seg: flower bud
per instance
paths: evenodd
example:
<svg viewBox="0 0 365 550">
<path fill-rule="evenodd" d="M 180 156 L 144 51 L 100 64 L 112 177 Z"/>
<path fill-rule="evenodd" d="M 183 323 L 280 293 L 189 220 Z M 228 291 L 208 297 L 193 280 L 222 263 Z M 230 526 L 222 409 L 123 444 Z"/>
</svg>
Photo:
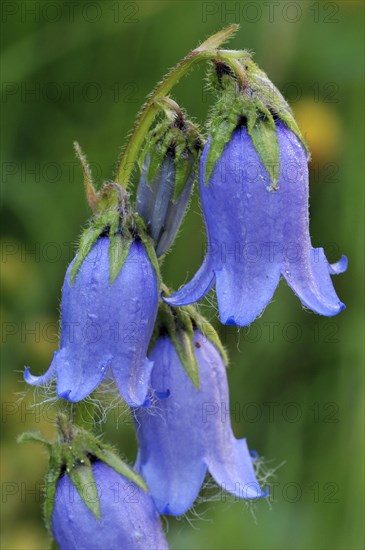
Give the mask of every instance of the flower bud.
<svg viewBox="0 0 365 550">
<path fill-rule="evenodd" d="M 175 238 L 183 218 L 191 193 L 196 173 L 195 164 L 200 147 L 200 139 L 194 125 L 186 119 L 178 107 L 174 103 L 176 111 L 169 118 L 153 130 L 148 143 L 142 154 L 142 171 L 138 187 L 136 209 L 146 223 L 147 231 L 154 241 L 158 258 L 168 250 Z"/>
</svg>

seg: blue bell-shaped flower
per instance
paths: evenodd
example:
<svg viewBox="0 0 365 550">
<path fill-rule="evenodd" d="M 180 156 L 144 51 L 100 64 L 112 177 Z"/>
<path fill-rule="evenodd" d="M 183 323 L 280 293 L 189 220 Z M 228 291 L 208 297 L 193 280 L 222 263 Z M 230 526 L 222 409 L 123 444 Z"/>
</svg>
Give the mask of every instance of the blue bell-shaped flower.
<svg viewBox="0 0 365 550">
<path fill-rule="evenodd" d="M 51 530 L 60 550 L 118 550 L 122 549 L 135 550 L 168 550 L 168 545 L 161 526 L 160 519 L 151 496 L 135 484 L 101 461 L 97 461 L 92 464 L 92 471 L 99 500 L 100 512 L 99 520 L 86 505 L 70 479 L 67 473 L 61 476 L 57 484 L 53 511 L 51 521 Z M 87 500 L 88 484 L 82 486 L 82 494 Z"/>
<path fill-rule="evenodd" d="M 79 267 L 72 284 L 71 276 L 77 257 L 73 261 L 67 271 L 63 288 L 61 310 L 61 334 L 60 349 L 56 351 L 48 371 L 40 377 L 32 376 L 27 368 L 24 375 L 26 382 L 32 385 L 43 385 L 55 378 L 57 383 L 57 396 L 75 402 L 85 399 L 105 378 L 112 376 L 123 399 L 131 406 L 139 406 L 144 403 L 148 392 L 153 363 L 146 358 L 147 350 L 152 333 L 158 305 L 158 279 L 143 242 L 136 240 L 132 243 L 122 267 L 112 283 L 110 275 L 110 237 L 103 236 L 98 239 Z"/>
<path fill-rule="evenodd" d="M 308 171 L 306 150 L 296 134 L 279 118 L 275 123 L 279 152 L 278 179 L 273 183 L 273 179 L 259 154 L 247 127 L 244 123 L 236 129 L 214 166 L 210 179 L 206 182 L 207 162 L 212 140 L 207 143 L 201 159 L 200 180 L 200 193 L 207 231 L 208 247 L 204 262 L 192 280 L 165 301 L 171 305 L 179 306 L 197 302 L 215 283 L 220 317 L 223 323 L 244 326 L 253 322 L 271 300 L 282 275 L 304 305 L 320 315 L 332 316 L 337 314 L 345 307 L 336 294 L 330 277 L 347 269 L 347 258 L 343 257 L 337 264 L 329 264 L 322 248 L 312 248 L 309 230 L 308 199 Z"/>
<path fill-rule="evenodd" d="M 229 417 L 229 400 L 226 367 L 218 350 L 199 330 L 195 330 L 193 341 L 196 361 L 198 365 L 200 385 L 196 387 L 184 368 L 173 343 L 168 335 L 159 336 L 149 357 L 154 363 L 152 374 L 153 403 L 149 409 L 135 409 L 137 435 L 139 444 L 139 454 L 136 466 L 147 484 L 156 504 L 158 511 L 163 514 L 180 515 L 185 513 L 193 504 L 200 490 L 208 470 L 214 479 L 221 488 L 241 498 L 250 499 L 266 496 L 266 492 L 262 491 L 256 478 L 253 461 L 245 439 L 236 440 L 232 432 Z"/>
</svg>

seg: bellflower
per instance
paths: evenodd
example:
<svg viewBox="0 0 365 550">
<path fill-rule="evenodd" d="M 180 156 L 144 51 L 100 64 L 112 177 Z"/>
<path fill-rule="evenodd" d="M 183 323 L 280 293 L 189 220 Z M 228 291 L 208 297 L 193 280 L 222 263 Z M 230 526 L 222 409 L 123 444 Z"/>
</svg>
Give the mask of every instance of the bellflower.
<svg viewBox="0 0 365 550">
<path fill-rule="evenodd" d="M 200 331 L 196 330 L 194 334 L 195 357 L 199 368 L 200 388 L 196 387 L 182 365 L 171 339 L 166 335 L 158 337 L 150 356 L 154 364 L 151 380 L 156 402 L 148 409 L 135 409 L 137 432 L 140 450 L 136 465 L 148 485 L 159 512 L 164 514 L 181 515 L 191 507 L 199 492 L 208 469 L 215 480 L 222 488 L 238 497 L 250 499 L 267 495 L 261 489 L 255 475 L 252 459 L 245 439 L 236 440 L 232 432 L 229 417 L 229 399 L 225 364 L 216 348 Z"/>
<path fill-rule="evenodd" d="M 168 545 L 163 532 L 158 515 L 151 496 L 129 480 L 102 462 L 98 461 L 92 464 L 92 469 L 100 504 L 100 520 L 90 511 L 66 473 L 58 481 L 51 523 L 52 532 L 60 550 L 86 550 L 91 548 L 95 550 L 168 550 Z M 87 485 L 84 486 L 83 493 L 87 491 Z"/>
<path fill-rule="evenodd" d="M 308 170 L 306 153 L 303 144 L 284 122 L 276 120 L 276 132 L 280 154 L 278 183 L 273 187 L 270 175 L 253 144 L 252 139 L 244 125 L 237 128 L 216 163 L 208 184 L 205 180 L 207 158 L 211 141 L 206 144 L 201 160 L 200 191 L 207 232 L 208 250 L 202 265 L 191 281 L 166 300 L 171 305 L 180 306 L 195 302 L 202 298 L 215 283 L 220 317 L 223 323 L 244 326 L 254 321 L 271 300 L 281 276 L 285 278 L 304 306 L 319 314 L 330 316 L 336 315 L 345 307 L 336 294 L 330 277 L 347 269 L 347 257 L 332 265 L 327 261 L 323 248 L 312 248 L 309 230 L 308 199 Z"/>
<path fill-rule="evenodd" d="M 24 375 L 26 382 L 32 385 L 40 385 L 57 378 L 57 395 L 72 402 L 80 401 L 86 397 L 108 376 L 112 376 L 123 399 L 131 406 L 141 406 L 145 401 L 149 386 L 152 364 L 146 357 L 147 350 L 157 312 L 158 300 L 158 285 L 156 273 L 149 259 L 144 244 L 135 240 L 130 247 L 127 258 L 114 281 L 110 283 L 109 237 L 102 237 L 97 240 L 81 265 L 72 284 L 69 279 L 76 257 L 67 270 L 63 288 L 61 309 L 62 319 L 60 349 L 56 351 L 48 371 L 40 377 L 32 376 L 27 368 Z"/>
</svg>

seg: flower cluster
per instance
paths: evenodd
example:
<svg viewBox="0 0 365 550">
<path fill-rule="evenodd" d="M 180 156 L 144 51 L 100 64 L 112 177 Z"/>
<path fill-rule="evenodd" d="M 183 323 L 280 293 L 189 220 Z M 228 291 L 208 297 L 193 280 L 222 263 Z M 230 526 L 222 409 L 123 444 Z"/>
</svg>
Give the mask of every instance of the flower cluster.
<svg viewBox="0 0 365 550">
<path fill-rule="evenodd" d="M 255 464 L 257 453 L 250 451 L 246 439 L 235 439 L 230 422 L 218 413 L 220 405 L 229 411 L 226 353 L 216 332 L 194 306 L 215 284 L 221 323 L 245 326 L 254 321 L 269 303 L 282 276 L 306 307 L 321 315 L 334 316 L 345 307 L 336 295 L 330 276 L 346 270 L 346 257 L 330 265 L 322 248 L 312 248 L 309 230 L 308 199 L 308 151 L 288 105 L 247 53 L 215 49 L 233 30 L 228 28 L 207 40 L 185 60 L 187 70 L 192 59 L 213 61 L 209 79 L 217 97 L 207 126 L 210 137 L 206 140 L 174 100 L 162 93 L 178 79 L 183 63 L 167 77 L 147 103 L 124 154 L 116 182 L 106 183 L 99 192 L 95 189 L 87 162 L 77 145 L 76 151 L 82 165 L 87 197 L 94 215 L 82 236 L 77 254 L 67 271 L 62 292 L 60 344 L 45 375 L 34 376 L 27 367 L 23 376 L 29 385 L 42 386 L 55 380 L 57 397 L 63 400 L 65 412 L 57 418 L 58 438 L 52 445 L 42 439 L 51 453 L 45 514 L 47 523 L 59 549 L 159 549 L 168 548 L 158 515 L 180 516 L 193 507 L 208 472 L 221 489 L 241 499 L 258 499 L 268 495 L 268 489 L 260 485 Z M 116 385 L 120 398 L 129 406 L 134 418 L 139 450 L 133 469 L 120 460 L 117 453 L 93 434 L 77 412 L 90 405 L 88 398 L 106 380 Z M 207 253 L 202 265 L 190 282 L 172 294 L 162 281 L 161 261 L 173 243 L 184 217 L 197 173 L 207 236 Z M 127 191 L 129 165 L 139 163 L 140 174 L 135 203 Z M 160 115 L 153 125 L 154 115 L 160 109 Z"/>
</svg>

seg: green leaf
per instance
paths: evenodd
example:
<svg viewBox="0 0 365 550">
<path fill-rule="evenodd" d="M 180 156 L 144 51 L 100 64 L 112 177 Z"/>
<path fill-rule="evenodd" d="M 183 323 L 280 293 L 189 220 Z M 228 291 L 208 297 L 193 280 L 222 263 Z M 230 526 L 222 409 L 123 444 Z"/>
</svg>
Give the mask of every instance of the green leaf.
<svg viewBox="0 0 365 550">
<path fill-rule="evenodd" d="M 85 464 L 78 464 L 73 467 L 67 467 L 67 473 L 71 481 L 77 490 L 82 500 L 92 513 L 100 520 L 100 508 L 97 488 L 93 474 L 91 463 L 87 463 L 85 458 Z"/>
<path fill-rule="evenodd" d="M 146 492 L 148 492 L 148 488 L 145 482 L 141 476 L 137 473 L 128 465 L 118 457 L 119 456 L 110 449 L 103 448 L 98 451 L 96 456 L 102 461 L 119 473 L 136 484 L 138 486 Z"/>
<path fill-rule="evenodd" d="M 132 242 L 131 240 L 127 240 L 120 234 L 110 234 L 109 258 L 110 262 L 110 283 L 112 284 L 118 275 L 122 268 L 127 258 Z"/>
<path fill-rule="evenodd" d="M 271 115 L 263 119 L 259 119 L 249 132 L 254 146 L 269 174 L 272 182 L 271 187 L 273 191 L 277 190 L 277 184 L 279 176 L 280 151 L 276 131 L 276 129 L 274 121 Z"/>
</svg>

